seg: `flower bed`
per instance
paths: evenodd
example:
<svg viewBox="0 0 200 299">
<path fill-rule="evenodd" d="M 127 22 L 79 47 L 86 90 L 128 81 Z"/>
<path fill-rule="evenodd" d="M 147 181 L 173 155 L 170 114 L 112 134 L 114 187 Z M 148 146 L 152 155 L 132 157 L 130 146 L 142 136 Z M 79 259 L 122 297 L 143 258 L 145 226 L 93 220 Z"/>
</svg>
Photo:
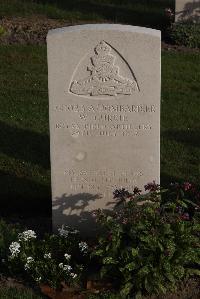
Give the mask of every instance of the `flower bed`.
<svg viewBox="0 0 200 299">
<path fill-rule="evenodd" d="M 155 182 L 145 185 L 145 195 L 137 187 L 131 193 L 124 189 L 117 190 L 113 193 L 117 203 L 112 213 L 107 214 L 99 210 L 95 214 L 97 222 L 101 228 L 97 239 L 87 243 L 81 237 L 77 230 L 64 226 L 58 230 L 58 234 L 46 234 L 42 239 L 32 230 L 21 231 L 19 227 L 11 227 L 2 222 L 0 224 L 1 238 L 0 236 L 1 271 L 15 277 L 19 277 L 33 284 L 41 286 L 42 291 L 51 298 L 87 298 L 90 293 L 100 293 L 107 290 L 112 290 L 119 293 L 122 298 L 126 298 L 130 295 L 134 298 L 156 294 L 166 294 L 175 290 L 180 283 L 200 274 L 199 268 L 200 258 L 200 246 L 199 239 L 200 233 L 199 210 L 199 203 L 200 195 L 199 188 L 188 182 L 181 185 L 176 183 L 170 185 L 168 189 L 162 189 Z"/>
</svg>

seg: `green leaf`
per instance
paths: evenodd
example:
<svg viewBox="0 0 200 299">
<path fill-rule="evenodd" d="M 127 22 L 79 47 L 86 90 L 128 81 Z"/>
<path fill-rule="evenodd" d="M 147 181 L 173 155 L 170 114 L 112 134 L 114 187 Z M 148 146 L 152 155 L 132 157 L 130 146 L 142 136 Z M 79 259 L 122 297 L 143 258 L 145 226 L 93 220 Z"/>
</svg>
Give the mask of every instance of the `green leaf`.
<svg viewBox="0 0 200 299">
<path fill-rule="evenodd" d="M 134 270 L 136 267 L 136 266 L 135 262 L 132 262 L 130 263 L 125 266 L 125 269 L 128 269 L 130 271 Z"/>
<path fill-rule="evenodd" d="M 152 282 L 150 279 L 150 284 L 148 279 L 146 276 L 144 284 L 145 286 L 146 291 L 149 293 L 151 293 L 152 287 L 151 288 L 152 284 Z"/>
<path fill-rule="evenodd" d="M 166 286 L 165 288 L 160 282 L 158 285 L 160 291 L 164 294 L 166 294 L 167 288 L 166 290 Z"/>
<path fill-rule="evenodd" d="M 106 257 L 103 259 L 103 264 L 105 265 L 112 264 L 116 264 L 119 262 L 115 260 L 111 257 Z"/>
<path fill-rule="evenodd" d="M 138 275 L 141 277 L 143 277 L 149 273 L 150 271 L 149 267 L 147 265 L 143 267 L 139 270 Z"/>
<path fill-rule="evenodd" d="M 162 253 L 164 250 L 163 245 L 158 241 L 158 246 Z"/>
<path fill-rule="evenodd" d="M 142 299 L 142 295 L 141 291 L 138 291 L 135 296 L 135 299 Z"/>
<path fill-rule="evenodd" d="M 190 200 L 184 199 L 184 201 L 195 207 L 200 208 L 199 205 L 195 204 L 194 202 Z"/>
<path fill-rule="evenodd" d="M 187 272 L 189 275 L 195 275 L 200 276 L 200 270 L 196 269 L 188 269 Z"/>
<path fill-rule="evenodd" d="M 97 250 L 92 253 L 92 255 L 101 256 L 103 255 L 104 251 L 101 249 Z"/>
<path fill-rule="evenodd" d="M 187 208 L 189 206 L 182 200 L 178 200 L 177 203 L 178 205 L 184 208 Z"/>
<path fill-rule="evenodd" d="M 133 284 L 130 282 L 126 283 L 125 285 L 120 292 L 121 296 L 126 298 L 130 293 L 133 287 Z"/>
<path fill-rule="evenodd" d="M 105 266 L 101 268 L 100 273 L 101 278 L 102 278 L 106 275 L 108 271 L 107 266 L 106 268 Z"/>
<path fill-rule="evenodd" d="M 132 248 L 131 251 L 133 257 L 137 256 L 138 254 L 138 249 Z"/>
</svg>

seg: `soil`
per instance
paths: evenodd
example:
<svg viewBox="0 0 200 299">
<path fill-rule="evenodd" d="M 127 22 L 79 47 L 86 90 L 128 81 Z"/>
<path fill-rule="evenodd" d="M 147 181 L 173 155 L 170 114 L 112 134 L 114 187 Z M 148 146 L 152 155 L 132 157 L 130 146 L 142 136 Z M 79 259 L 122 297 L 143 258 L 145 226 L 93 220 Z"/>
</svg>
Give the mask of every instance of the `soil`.
<svg viewBox="0 0 200 299">
<path fill-rule="evenodd" d="M 21 44 L 28 45 L 26 44 L 35 45 L 42 45 L 46 43 L 46 39 L 47 33 L 50 29 L 52 29 L 74 25 L 87 23 L 89 22 L 81 22 L 75 24 L 66 20 L 49 19 L 43 16 L 34 16 L 32 17 L 14 17 L 4 18 L 0 19 L 0 44 L 8 45 L 13 44 Z M 163 50 L 171 51 L 192 52 L 200 52 L 200 49 L 191 49 L 183 46 L 175 45 L 169 43 L 163 40 L 162 45 Z"/>
<path fill-rule="evenodd" d="M 200 281 L 199 279 L 195 279 L 193 278 L 186 282 L 182 282 L 179 287 L 177 291 L 173 293 L 169 293 L 165 295 L 161 295 L 157 296 L 157 295 L 152 296 L 148 296 L 142 299 L 199 299 L 200 297 Z"/>
<path fill-rule="evenodd" d="M 49 287 L 44 285 L 40 285 L 41 292 L 49 298 L 54 299 L 86 299 L 88 294 L 97 294 L 103 290 L 108 289 L 108 287 L 104 288 L 99 284 L 93 284 L 89 288 L 87 285 L 87 290 L 83 292 L 82 291 L 69 288 L 65 288 L 61 291 L 55 291 Z M 200 299 L 200 290 L 199 286 L 200 280 L 194 278 L 185 283 L 183 281 L 178 289 L 175 293 L 169 293 L 165 295 L 155 295 L 151 296 L 143 297 L 143 299 Z M 18 281 L 12 278 L 0 277 L 0 288 L 8 287 L 20 289 L 27 289 L 32 287 L 26 284 L 21 281 Z M 39 288 L 33 287 L 35 291 L 39 292 Z"/>
<path fill-rule="evenodd" d="M 0 28 L 2 27 L 5 33 L 1 34 L 0 40 L 1 44 L 29 44 L 36 45 L 45 44 L 47 32 L 51 29 L 71 25 L 67 21 L 61 20 L 56 20 L 44 18 L 45 17 L 36 16 L 34 17 L 24 18 L 20 17 L 8 18 L 4 18 L 0 20 Z"/>
<path fill-rule="evenodd" d="M 10 288 L 24 289 L 26 288 L 22 282 L 18 281 L 13 278 L 9 277 L 0 276 L 0 288 L 5 288 L 3 287 Z"/>
</svg>

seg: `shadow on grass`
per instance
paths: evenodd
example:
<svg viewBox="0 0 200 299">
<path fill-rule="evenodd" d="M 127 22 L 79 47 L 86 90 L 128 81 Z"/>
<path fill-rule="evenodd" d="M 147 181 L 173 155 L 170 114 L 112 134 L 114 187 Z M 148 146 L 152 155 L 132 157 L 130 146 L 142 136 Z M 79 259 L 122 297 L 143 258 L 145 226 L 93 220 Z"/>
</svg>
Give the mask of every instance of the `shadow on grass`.
<svg viewBox="0 0 200 299">
<path fill-rule="evenodd" d="M 41 184 L 25 177 L 25 175 L 18 170 L 19 174 L 15 174 L 15 169 L 11 170 L 12 165 L 8 165 L 10 169 L 6 170 L 7 160 L 3 161 L 3 170 L 0 171 L 0 215 L 8 215 L 14 213 L 24 216 L 43 213 L 47 214 L 51 214 L 51 199 L 50 186 Z M 11 126 L 0 121 L 0 153 L 10 157 L 41 166 L 45 169 L 50 169 L 49 154 L 49 136 Z"/>
<path fill-rule="evenodd" d="M 117 23 L 126 23 L 134 25 L 152 27 L 158 28 L 162 28 L 169 24 L 167 19 L 164 14 L 164 9 L 167 7 L 174 7 L 174 1 L 170 0 L 165 0 L 161 1 L 157 0 L 118 0 L 113 1 L 109 0 L 108 1 L 80 0 L 55 0 L 36 0 L 37 3 L 48 4 L 53 5 L 67 12 L 71 12 L 73 16 L 73 12 L 79 12 L 86 15 L 95 15 L 100 16 L 106 20 Z"/>
<path fill-rule="evenodd" d="M 46 169 L 50 169 L 50 156 L 49 151 L 50 153 L 49 136 L 43 134 L 11 126 L 7 124 L 0 121 L 0 152 L 9 156 L 19 159 L 23 161 L 30 162 L 41 166 Z"/>
<path fill-rule="evenodd" d="M 174 181 L 179 182 L 188 181 L 188 180 L 192 183 L 199 184 L 200 158 L 200 129 L 189 129 L 191 130 L 183 129 L 169 129 L 167 130 L 162 130 L 161 147 L 163 154 L 163 158 L 161 161 L 161 169 L 164 173 L 166 168 L 168 169 L 167 173 L 169 174 L 172 173 L 172 175 L 168 176 L 161 172 L 161 182 L 163 176 L 163 182 L 165 185 L 170 183 Z M 173 177 L 173 173 L 178 173 L 178 177 Z M 162 148 L 165 144 L 167 147 L 167 149 Z M 174 156 L 172 155 L 174 150 Z"/>
<path fill-rule="evenodd" d="M 50 188 L 41 184 L 32 181 L 25 178 L 19 178 L 9 173 L 4 172 L 0 170 L 0 216 L 7 216 L 10 214 L 18 214 L 22 216 L 38 215 L 40 214 L 51 215 L 51 195 Z"/>
<path fill-rule="evenodd" d="M 182 182 L 182 179 L 178 177 L 173 176 L 165 173 L 166 172 L 161 171 L 160 180 L 160 184 L 162 188 L 168 188 L 171 183 L 180 182 Z"/>
<path fill-rule="evenodd" d="M 166 138 L 174 140 L 178 142 L 184 143 L 184 144 L 189 146 L 196 147 L 200 148 L 200 130 L 196 129 L 196 130 L 181 130 L 168 129 L 170 130 L 163 131 L 162 134 L 164 138 Z"/>
</svg>

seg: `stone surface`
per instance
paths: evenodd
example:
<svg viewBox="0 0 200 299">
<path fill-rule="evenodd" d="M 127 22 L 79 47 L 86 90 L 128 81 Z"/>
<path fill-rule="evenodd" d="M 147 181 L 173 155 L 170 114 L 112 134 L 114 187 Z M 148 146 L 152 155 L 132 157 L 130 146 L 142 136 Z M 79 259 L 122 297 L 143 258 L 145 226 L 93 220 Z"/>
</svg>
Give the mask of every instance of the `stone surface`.
<svg viewBox="0 0 200 299">
<path fill-rule="evenodd" d="M 177 22 L 188 21 L 196 23 L 199 23 L 200 21 L 200 0 L 176 0 L 176 4 L 175 21 Z"/>
<path fill-rule="evenodd" d="M 122 25 L 100 24 L 102 25 L 89 25 L 73 26 L 49 31 L 47 39 L 48 53 L 49 112 L 50 116 L 51 168 L 53 208 L 53 223 L 55 228 L 63 224 L 75 226 L 88 233 L 94 230 L 92 212 L 98 208 L 105 209 L 112 209 L 114 205 L 112 192 L 117 188 L 125 187 L 131 192 L 135 185 L 143 189 L 143 185 L 154 180 L 159 183 L 160 169 L 160 31 L 145 28 Z"/>
</svg>

